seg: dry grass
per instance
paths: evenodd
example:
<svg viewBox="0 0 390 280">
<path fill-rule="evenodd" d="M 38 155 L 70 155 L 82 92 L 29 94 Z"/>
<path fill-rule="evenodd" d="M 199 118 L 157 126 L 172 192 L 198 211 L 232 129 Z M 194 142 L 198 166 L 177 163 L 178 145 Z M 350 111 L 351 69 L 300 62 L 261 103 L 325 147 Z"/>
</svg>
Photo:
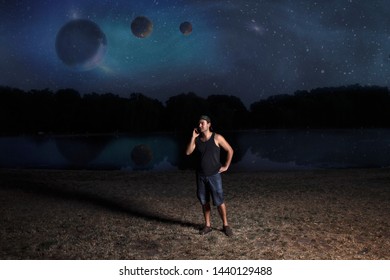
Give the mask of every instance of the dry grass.
<svg viewBox="0 0 390 280">
<path fill-rule="evenodd" d="M 0 259 L 332 259 L 390 259 L 390 169 L 347 170 L 335 170 L 241 173 L 228 173 L 223 176 L 229 221 L 234 231 L 234 237 L 228 238 L 220 230 L 221 224 L 215 208 L 212 213 L 214 231 L 205 236 L 199 236 L 198 229 L 203 223 L 200 205 L 196 199 L 194 173 L 189 171 L 164 173 L 100 171 L 0 170 Z"/>
</svg>

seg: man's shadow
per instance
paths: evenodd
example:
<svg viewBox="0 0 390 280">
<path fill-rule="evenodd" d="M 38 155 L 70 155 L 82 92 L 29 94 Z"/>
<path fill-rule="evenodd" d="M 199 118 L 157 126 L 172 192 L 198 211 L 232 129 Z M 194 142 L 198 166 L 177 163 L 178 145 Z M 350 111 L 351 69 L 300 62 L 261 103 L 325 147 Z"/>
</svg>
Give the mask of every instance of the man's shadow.
<svg viewBox="0 0 390 280">
<path fill-rule="evenodd" d="M 25 179 L 16 178 L 12 179 L 9 178 L 5 180 L 1 180 L 0 187 L 2 189 L 16 189 L 35 194 L 58 199 L 76 201 L 104 208 L 113 212 L 121 213 L 146 220 L 163 223 L 171 225 L 177 225 L 199 229 L 201 225 L 186 221 L 143 210 L 137 205 L 137 201 L 127 201 L 122 203 L 111 198 L 106 198 L 86 191 L 70 190 L 63 189 L 59 186 L 50 187 L 42 182 L 36 182 Z"/>
</svg>

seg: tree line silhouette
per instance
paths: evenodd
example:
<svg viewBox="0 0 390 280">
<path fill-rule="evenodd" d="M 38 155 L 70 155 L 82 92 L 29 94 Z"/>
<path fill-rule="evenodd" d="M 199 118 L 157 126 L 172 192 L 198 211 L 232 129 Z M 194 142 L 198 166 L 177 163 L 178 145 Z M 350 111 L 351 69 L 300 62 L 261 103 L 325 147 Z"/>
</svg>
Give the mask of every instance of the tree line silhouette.
<svg viewBox="0 0 390 280">
<path fill-rule="evenodd" d="M 349 86 L 319 88 L 308 91 L 297 91 L 291 95 L 275 95 L 251 104 L 248 110 L 238 97 L 225 95 L 211 95 L 206 98 L 201 97 L 191 92 L 170 97 L 164 104 L 160 101 L 146 96 L 141 93 L 133 93 L 126 97 L 122 97 L 111 93 L 101 94 L 92 93 L 83 95 L 73 89 L 62 89 L 55 92 L 48 89 L 24 91 L 16 88 L 0 87 L 0 134 L 41 133 L 65 134 L 92 133 L 112 133 L 172 131 L 178 132 L 191 130 L 197 122 L 200 114 L 209 114 L 212 118 L 214 129 L 221 131 L 248 129 L 289 128 L 386 128 L 390 127 L 390 95 L 388 87 L 352 85 Z"/>
</svg>

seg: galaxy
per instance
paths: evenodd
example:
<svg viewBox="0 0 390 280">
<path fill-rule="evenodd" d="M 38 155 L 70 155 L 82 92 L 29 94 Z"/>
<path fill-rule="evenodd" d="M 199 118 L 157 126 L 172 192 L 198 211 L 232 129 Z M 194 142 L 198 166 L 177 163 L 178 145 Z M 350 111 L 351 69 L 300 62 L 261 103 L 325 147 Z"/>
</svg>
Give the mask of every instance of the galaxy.
<svg viewBox="0 0 390 280">
<path fill-rule="evenodd" d="M 386 1 L 341 0 L 319 1 L 259 0 L 255 1 L 201 0 L 174 1 L 154 0 L 147 1 L 111 0 L 103 1 L 81 0 L 56 1 L 52 0 L 20 1 L 1 0 L 0 5 L 0 85 L 19 88 L 24 90 L 73 88 L 81 93 L 112 93 L 127 97 L 132 93 L 141 93 L 164 102 L 171 96 L 191 92 L 203 97 L 211 95 L 231 95 L 239 97 L 246 105 L 276 94 L 292 94 L 296 91 L 355 84 L 384 86 L 389 87 L 390 81 L 390 7 Z"/>
</svg>

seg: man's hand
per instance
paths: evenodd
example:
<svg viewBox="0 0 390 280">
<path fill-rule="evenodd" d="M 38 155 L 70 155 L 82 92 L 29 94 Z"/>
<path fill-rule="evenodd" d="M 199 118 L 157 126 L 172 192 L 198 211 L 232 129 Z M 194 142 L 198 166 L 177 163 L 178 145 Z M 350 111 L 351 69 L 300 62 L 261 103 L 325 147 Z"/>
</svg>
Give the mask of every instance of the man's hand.
<svg viewBox="0 0 390 280">
<path fill-rule="evenodd" d="M 198 134 L 197 128 L 194 128 L 192 135 L 191 141 L 189 143 L 186 150 L 186 155 L 188 155 L 192 154 L 192 153 L 195 149 L 195 140 L 200 134 L 199 132 Z"/>
<path fill-rule="evenodd" d="M 192 137 L 195 138 L 199 136 L 201 134 L 198 132 L 198 128 L 194 128 Z"/>
<path fill-rule="evenodd" d="M 220 173 L 224 172 L 228 170 L 228 168 L 229 167 L 223 166 L 219 169 L 219 173 Z"/>
</svg>

